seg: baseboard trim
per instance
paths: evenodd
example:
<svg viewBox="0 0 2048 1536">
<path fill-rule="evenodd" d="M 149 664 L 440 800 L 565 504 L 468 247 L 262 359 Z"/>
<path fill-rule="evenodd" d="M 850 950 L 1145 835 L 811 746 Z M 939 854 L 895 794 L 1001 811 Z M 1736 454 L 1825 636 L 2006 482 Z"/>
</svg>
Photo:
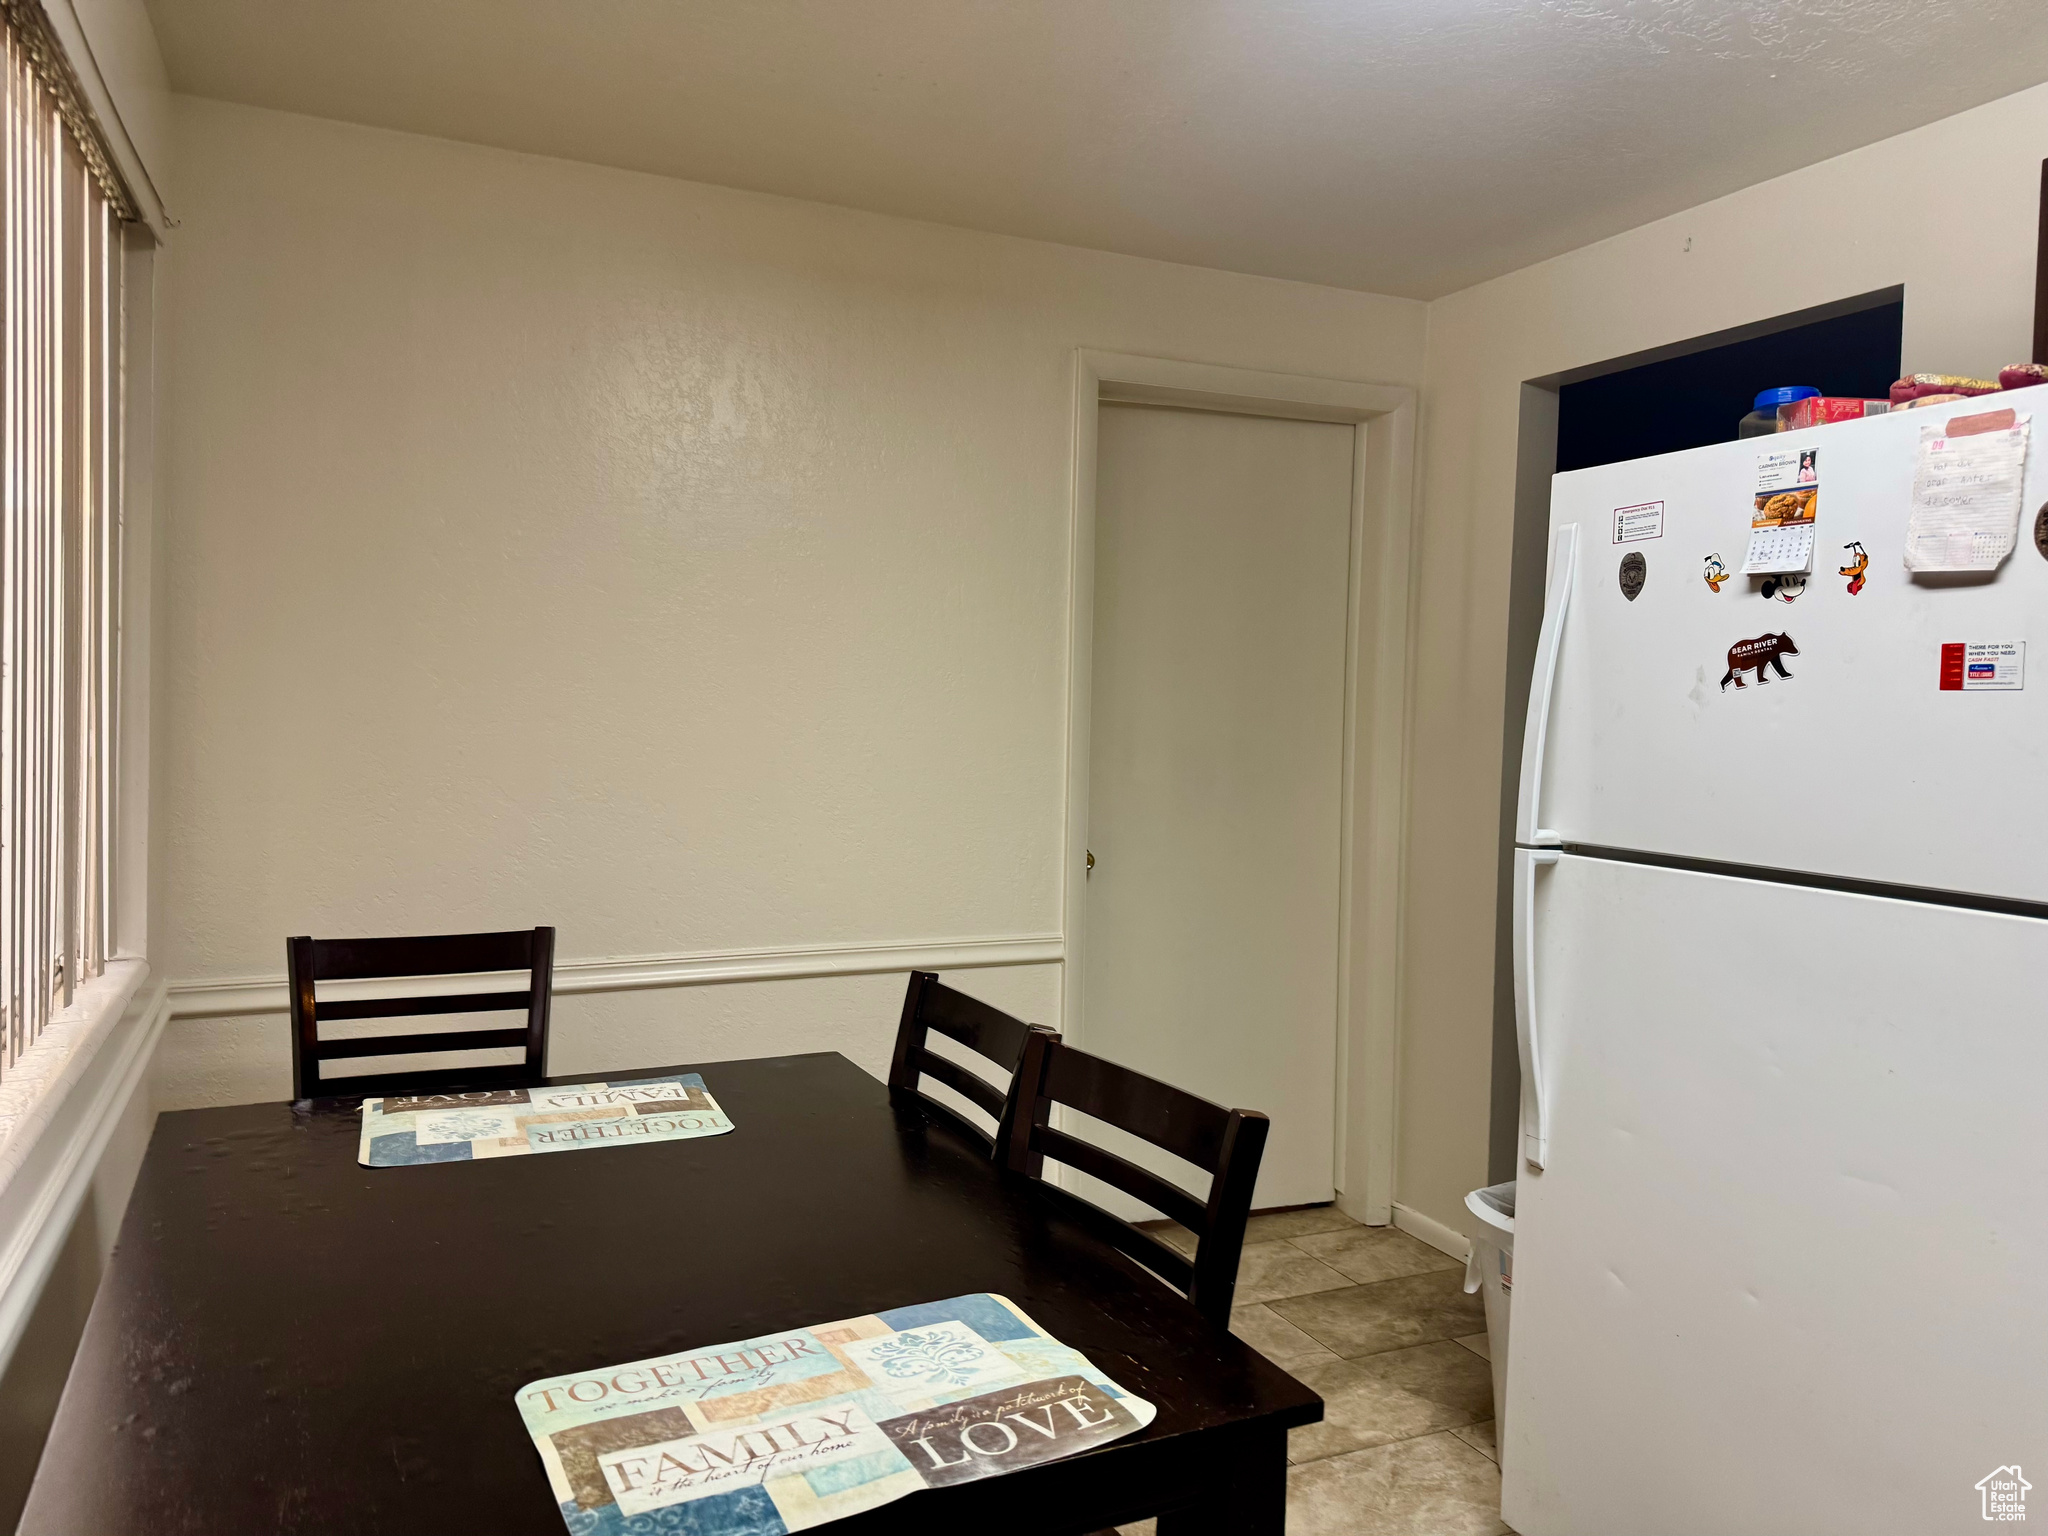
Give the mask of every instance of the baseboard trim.
<svg viewBox="0 0 2048 1536">
<path fill-rule="evenodd" d="M 56 1097 L 39 1125 L 17 1129 L 31 1137 L 0 1194 L 0 1372 L 9 1363 L 95 1174 L 111 1134 L 144 1077 L 170 1011 L 166 984 L 149 985 L 145 979 L 74 1079 L 51 1090 Z"/>
<path fill-rule="evenodd" d="M 851 944 L 560 960 L 556 962 L 554 990 L 557 996 L 763 981 L 786 980 L 1059 963 L 1065 958 L 1065 941 L 1056 933 L 874 944 Z M 285 1013 L 289 1002 L 283 975 L 257 977 L 175 981 L 169 985 L 170 1016 L 208 1018 Z M 479 980 L 472 976 L 337 984 L 323 990 L 323 996 L 358 998 L 472 990 Z"/>
<path fill-rule="evenodd" d="M 1466 1235 L 1426 1215 L 1396 1201 L 1392 1206 L 1393 1226 L 1463 1262 L 1469 1257 L 1470 1241 Z"/>
</svg>

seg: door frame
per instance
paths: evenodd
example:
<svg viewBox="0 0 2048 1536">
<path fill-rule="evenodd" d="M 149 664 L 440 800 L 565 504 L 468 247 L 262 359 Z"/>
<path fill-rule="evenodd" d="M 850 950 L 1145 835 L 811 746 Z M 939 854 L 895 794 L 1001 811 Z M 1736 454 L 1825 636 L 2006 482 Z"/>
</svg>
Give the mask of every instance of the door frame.
<svg viewBox="0 0 2048 1536">
<path fill-rule="evenodd" d="M 1075 359 L 1073 475 L 1071 485 L 1066 809 L 1061 922 L 1065 955 L 1061 984 L 1061 1028 L 1078 1045 L 1088 1038 L 1082 1002 L 1086 957 L 1085 923 L 1099 410 L 1104 402 L 1158 405 L 1352 426 L 1353 440 L 1338 907 L 1339 921 L 1333 1182 L 1341 1210 L 1371 1225 L 1392 1221 L 1401 993 L 1401 891 L 1405 841 L 1410 683 L 1410 613 L 1414 555 L 1416 391 L 1408 387 L 1268 372 L 1079 349 Z"/>
</svg>

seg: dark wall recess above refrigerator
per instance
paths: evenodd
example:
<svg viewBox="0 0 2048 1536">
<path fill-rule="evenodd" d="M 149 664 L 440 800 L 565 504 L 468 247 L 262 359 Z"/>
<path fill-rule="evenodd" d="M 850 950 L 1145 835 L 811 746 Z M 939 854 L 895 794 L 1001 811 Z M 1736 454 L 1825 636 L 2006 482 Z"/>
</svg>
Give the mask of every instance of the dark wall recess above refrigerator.
<svg viewBox="0 0 2048 1536">
<path fill-rule="evenodd" d="M 1562 472 L 1730 441 L 1759 391 L 1779 386 L 1810 385 L 1824 395 L 1884 400 L 1900 371 L 1904 307 L 1902 295 L 1873 306 L 1632 366 L 1602 365 L 1610 370 L 1560 386 L 1556 470 Z"/>
</svg>

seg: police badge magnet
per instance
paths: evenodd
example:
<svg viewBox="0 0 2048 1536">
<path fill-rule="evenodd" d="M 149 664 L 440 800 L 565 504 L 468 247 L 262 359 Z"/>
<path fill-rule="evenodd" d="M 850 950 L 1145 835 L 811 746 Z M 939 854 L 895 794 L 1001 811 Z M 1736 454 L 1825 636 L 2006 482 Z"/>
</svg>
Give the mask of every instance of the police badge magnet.
<svg viewBox="0 0 2048 1536">
<path fill-rule="evenodd" d="M 1622 557 L 1619 569 L 1619 584 L 1624 597 L 1631 602 L 1635 601 L 1645 586 L 1647 571 L 1647 562 L 1640 552 L 1631 551 Z"/>
</svg>

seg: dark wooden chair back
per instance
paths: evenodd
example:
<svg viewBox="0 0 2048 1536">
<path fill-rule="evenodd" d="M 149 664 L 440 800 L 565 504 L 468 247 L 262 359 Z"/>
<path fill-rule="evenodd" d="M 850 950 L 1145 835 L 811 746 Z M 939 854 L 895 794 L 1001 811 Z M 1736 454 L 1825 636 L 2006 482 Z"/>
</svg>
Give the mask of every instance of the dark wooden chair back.
<svg viewBox="0 0 2048 1536">
<path fill-rule="evenodd" d="M 1025 1053 L 1027 1040 L 1035 1034 L 1057 1039 L 1057 1034 L 1019 1020 L 941 983 L 936 974 L 912 971 L 909 979 L 888 1080 L 892 1100 L 916 1107 L 988 1145 L 992 1157 L 1001 1144 L 1015 1098 L 1014 1076 Z M 1009 1092 L 927 1046 L 930 1030 L 940 1032 L 1013 1075 L 1013 1086 Z M 999 1125 L 994 1137 L 922 1090 L 920 1077 L 931 1076 L 988 1113 Z"/>
<path fill-rule="evenodd" d="M 1051 1039 L 1032 1038 L 1017 1073 L 1016 1099 L 1002 1160 L 1013 1171 L 1038 1177 L 1044 1158 L 1063 1163 L 1123 1191 L 1196 1233 L 1197 1249 L 1192 1262 L 1154 1236 L 1069 1193 L 1055 1193 L 1103 1239 L 1186 1293 L 1191 1303 L 1220 1326 L 1228 1324 L 1243 1241 L 1270 1121 L 1263 1113 L 1227 1108 Z M 1124 1158 L 1053 1127 L 1049 1122 L 1053 1105 L 1065 1105 L 1153 1144 L 1212 1175 L 1206 1202 Z"/>
<path fill-rule="evenodd" d="M 540 927 L 529 930 L 465 935 L 322 940 L 301 936 L 287 940 L 295 1099 L 532 1086 L 544 1078 L 550 1010 L 555 929 Z M 320 1001 L 315 983 L 500 972 L 527 971 L 529 983 L 521 989 Z M 500 1029 L 443 1031 L 320 1039 L 320 1022 L 499 1011 L 524 1012 L 524 1025 Z M 522 1047 L 524 1059 L 516 1064 L 382 1072 L 324 1079 L 321 1065 L 333 1060 L 503 1048 Z"/>
</svg>

